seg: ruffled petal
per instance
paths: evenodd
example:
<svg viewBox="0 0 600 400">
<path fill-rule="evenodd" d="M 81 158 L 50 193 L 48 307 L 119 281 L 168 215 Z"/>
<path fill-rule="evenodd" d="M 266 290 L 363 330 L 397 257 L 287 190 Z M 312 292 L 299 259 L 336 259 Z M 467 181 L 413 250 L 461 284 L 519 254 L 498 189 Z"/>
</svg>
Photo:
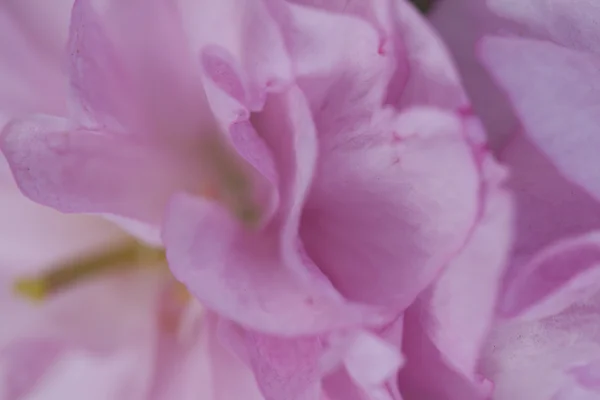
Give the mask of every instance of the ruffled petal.
<svg viewBox="0 0 600 400">
<path fill-rule="evenodd" d="M 344 301 L 326 289 L 322 278 L 307 279 L 302 275 L 308 273 L 309 267 L 305 265 L 288 266 L 286 258 L 282 257 L 276 237 L 246 229 L 230 216 L 228 212 L 216 204 L 189 197 L 177 196 L 171 205 L 164 234 L 170 266 L 175 276 L 185 284 L 193 295 L 206 306 L 222 315 L 245 325 L 262 331 L 284 334 L 311 333 L 359 323 L 363 321 L 366 310 L 349 308 Z"/>
<path fill-rule="evenodd" d="M 228 119 L 237 117 L 242 119 L 246 118 L 244 108 L 255 110 L 262 108 L 266 99 L 265 92 L 278 90 L 294 81 L 293 68 L 273 8 L 275 3 L 265 0 L 241 3 L 234 0 L 226 0 L 216 3 L 208 0 L 196 1 L 185 0 L 183 4 L 183 25 L 189 38 L 191 48 L 199 54 L 209 97 L 213 111 L 219 116 L 228 117 L 219 109 L 226 103 L 235 106 L 232 100 L 238 102 L 238 108 Z M 230 99 L 224 99 L 213 91 L 217 88 L 230 95 Z M 233 76 L 237 74 L 241 75 L 241 80 Z"/>
<path fill-rule="evenodd" d="M 183 195 L 176 196 L 170 205 L 166 220 L 164 236 L 170 266 L 173 272 L 203 304 L 232 320 L 265 332 L 291 333 L 307 333 L 326 330 L 332 327 L 357 324 L 365 318 L 365 309 L 349 307 L 330 286 L 309 259 L 304 257 L 297 238 L 298 227 L 304 201 L 311 182 L 316 154 L 314 127 L 301 93 L 293 88 L 286 93 L 272 97 L 264 111 L 253 120 L 256 130 L 272 150 L 279 177 L 278 186 L 280 205 L 272 219 L 257 227 L 245 226 L 220 205 L 209 200 Z"/>
<path fill-rule="evenodd" d="M 421 290 L 431 283 L 437 273 L 464 244 L 474 225 L 479 211 L 479 172 L 470 147 L 463 136 L 463 124 L 455 115 L 432 109 L 415 109 L 396 116 L 381 116 L 380 120 L 358 132 L 348 132 L 321 140 L 321 157 L 312 190 L 304 211 L 300 233 L 310 256 L 341 293 L 350 299 L 387 306 L 400 311 L 409 305 Z"/>
<path fill-rule="evenodd" d="M 372 113 L 379 109 L 384 101 L 390 76 L 394 65 L 394 60 L 392 56 L 381 51 L 381 45 L 377 30 L 363 19 L 345 13 L 335 14 L 308 7 L 294 5 L 287 7 L 287 18 L 282 21 L 286 42 L 293 60 L 299 84 L 309 102 L 319 137 L 352 130 L 370 120 Z"/>
</svg>

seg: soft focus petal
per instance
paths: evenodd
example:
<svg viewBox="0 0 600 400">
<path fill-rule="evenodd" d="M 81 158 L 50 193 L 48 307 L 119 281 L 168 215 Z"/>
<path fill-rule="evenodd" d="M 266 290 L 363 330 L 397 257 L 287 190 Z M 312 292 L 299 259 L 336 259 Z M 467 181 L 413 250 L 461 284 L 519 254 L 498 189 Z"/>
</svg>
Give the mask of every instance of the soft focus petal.
<svg viewBox="0 0 600 400">
<path fill-rule="evenodd" d="M 490 38 L 483 42 L 481 50 L 485 64 L 508 94 L 513 103 L 529 137 L 554 163 L 565 176 L 581 186 L 598 199 L 600 198 L 600 170 L 593 166 L 597 159 L 596 151 L 600 146 L 600 137 L 597 133 L 597 127 L 600 123 L 600 57 L 571 50 L 549 43 L 524 39 Z"/>
<path fill-rule="evenodd" d="M 193 317 L 193 327 L 190 331 L 177 334 L 163 333 L 162 347 L 155 364 L 157 368 L 155 372 L 152 391 L 148 398 L 155 400 L 168 400 L 172 399 L 191 400 L 197 399 L 222 400 L 236 400 L 240 398 L 256 400 L 264 400 L 258 388 L 251 370 L 229 350 L 219 337 L 218 330 L 219 318 L 203 309 L 199 304 L 188 304 L 195 310 Z"/>
<path fill-rule="evenodd" d="M 201 83 L 200 71 L 191 52 L 174 3 L 162 0 L 154 0 L 141 3 L 136 1 L 124 2 L 107 1 L 99 11 L 90 0 L 79 0 L 75 3 L 71 25 L 69 48 L 70 56 L 70 80 L 75 102 L 75 117 L 85 124 L 107 127 L 114 131 L 124 130 L 130 134 L 165 142 L 165 134 L 173 146 L 185 145 L 190 138 L 202 134 L 198 130 L 211 122 L 206 113 L 206 102 Z"/>
<path fill-rule="evenodd" d="M 44 116 L 38 116 L 11 123 L 6 127 L 3 138 L 2 149 L 8 160 L 14 175 L 23 193 L 35 201 L 55 208 L 64 212 L 101 212 L 134 217 L 150 223 L 159 223 L 168 199 L 175 190 L 196 186 L 192 178 L 181 172 L 186 170 L 156 150 L 113 134 L 74 128 L 64 119 Z"/>
<path fill-rule="evenodd" d="M 63 75 L 61 65 L 61 53 L 65 44 L 68 27 L 68 21 L 73 0 L 57 0 L 50 9 L 44 9 L 34 0 L 4 1 L 0 6 L 0 46 L 3 55 L 0 61 L 0 129 L 2 128 L 3 120 L 29 112 L 46 112 L 60 115 L 66 110 L 66 79 Z"/>
<path fill-rule="evenodd" d="M 464 138 L 460 119 L 451 114 L 431 109 L 415 109 L 395 117 L 384 118 L 377 124 L 362 127 L 358 132 L 343 132 L 321 140 L 321 157 L 314 185 L 304 213 L 301 233 L 308 252 L 337 288 L 348 298 L 393 307 L 399 311 L 409 305 L 464 243 L 474 224 L 479 210 L 479 178 L 478 169 L 469 145 Z"/>
<path fill-rule="evenodd" d="M 530 31 L 531 35 L 540 36 L 557 42 L 567 47 L 582 50 L 592 51 L 596 53 L 600 52 L 600 26 L 600 4 L 593 0 L 574 0 L 566 2 L 561 0 L 532 0 L 528 1 L 510 0 L 487 0 L 490 9 L 497 14 L 522 24 Z"/>
<path fill-rule="evenodd" d="M 117 228 L 99 218 L 87 216 L 64 215 L 49 208 L 38 205 L 24 198 L 14 182 L 9 169 L 4 159 L 0 159 L 0 218 L 5 228 L 0 230 L 0 269 L 12 276 L 37 272 L 52 267 L 55 263 L 59 263 L 77 254 L 84 254 L 95 250 L 99 247 L 109 245 L 126 237 Z M 37 251 L 30 251 L 33 247 Z"/>
<path fill-rule="evenodd" d="M 145 368 L 140 368 L 140 365 L 148 365 L 152 359 L 144 358 L 144 350 L 130 346 L 115 354 L 99 356 L 93 353 L 77 351 L 66 352 L 53 364 L 41 381 L 39 381 L 27 398 L 33 400 L 56 400 L 73 397 L 72 396 L 95 400 L 115 399 L 120 400 L 143 399 L 148 377 L 145 373 Z"/>
<path fill-rule="evenodd" d="M 429 19 L 441 35 L 452 54 L 462 78 L 462 81 L 472 103 L 472 108 L 485 125 L 491 147 L 495 149 L 500 149 L 516 130 L 518 125 L 517 119 L 506 96 L 495 83 L 488 72 L 477 58 L 476 53 L 476 44 L 485 34 L 492 34 L 506 28 L 509 24 L 491 12 L 486 6 L 485 1 L 473 0 L 444 0 L 436 2 L 429 15 Z"/>
<path fill-rule="evenodd" d="M 7 400 L 13 400 L 21 398 L 27 395 L 34 388 L 45 372 L 55 364 L 61 353 L 64 349 L 65 344 L 55 341 L 31 341 L 23 340 L 10 346 L 0 348 L 0 361 L 1 385 L 0 398 Z"/>
</svg>

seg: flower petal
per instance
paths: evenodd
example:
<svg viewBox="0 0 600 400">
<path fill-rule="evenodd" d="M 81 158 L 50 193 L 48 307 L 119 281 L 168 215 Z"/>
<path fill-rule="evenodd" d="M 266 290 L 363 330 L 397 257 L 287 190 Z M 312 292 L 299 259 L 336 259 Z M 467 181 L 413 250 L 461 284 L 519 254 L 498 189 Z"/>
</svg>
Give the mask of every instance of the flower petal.
<svg viewBox="0 0 600 400">
<path fill-rule="evenodd" d="M 600 5 L 592 0 L 575 0 L 567 2 L 559 0 L 533 0 L 525 2 L 517 0 L 486 0 L 491 10 L 500 15 L 523 24 L 528 28 L 533 36 L 541 36 L 550 39 L 570 48 L 596 52 L 600 52 L 600 31 L 599 27 L 600 17 Z"/>
<path fill-rule="evenodd" d="M 597 332 L 600 327 L 598 323 L 598 296 L 590 301 L 576 304 L 560 313 L 546 318 L 527 321 L 508 321 L 499 323 L 492 331 L 481 360 L 482 373 L 494 381 L 494 399 L 507 400 L 522 398 L 534 400 L 567 400 L 579 398 L 568 396 L 585 393 L 590 394 L 589 385 L 578 381 L 577 375 L 574 370 L 590 365 L 598 360 L 600 349 Z M 591 388 L 591 392 L 598 396 L 598 392 Z"/>
<path fill-rule="evenodd" d="M 273 218 L 267 225 L 254 228 L 244 226 L 219 205 L 207 200 L 181 195 L 175 197 L 170 205 L 165 225 L 164 238 L 171 270 L 203 304 L 238 323 L 266 332 L 291 333 L 307 333 L 326 330 L 331 327 L 354 325 L 365 318 L 365 308 L 348 306 L 304 254 L 296 236 L 304 200 L 310 184 L 316 156 L 316 146 L 311 117 L 301 93 L 293 88 L 280 95 L 272 95 L 265 109 L 253 120 L 256 130 L 272 150 L 279 177 L 278 185 L 280 206 Z"/>
<path fill-rule="evenodd" d="M 74 7 L 69 40 L 71 86 L 74 97 L 75 117 L 86 126 L 107 128 L 111 130 L 158 140 L 163 144 L 168 141 L 171 146 L 183 146 L 202 133 L 203 128 L 214 129 L 205 99 L 200 72 L 182 27 L 177 8 L 172 2 L 162 0 L 121 2 L 109 0 L 100 11 L 91 0 L 77 0 Z"/>
<path fill-rule="evenodd" d="M 2 148 L 8 160 L 16 180 L 24 194 L 35 201 L 55 208 L 63 212 L 109 213 L 136 218 L 149 223 L 159 223 L 168 199 L 174 190 L 197 187 L 196 182 L 173 162 L 167 159 L 158 151 L 121 136 L 81 129 L 72 129 L 65 120 L 46 116 L 35 116 L 26 120 L 16 121 L 6 127 L 2 142 Z"/>
<path fill-rule="evenodd" d="M 431 340 L 423 323 L 426 318 L 417 307 L 410 307 L 405 315 L 404 326 L 404 336 L 402 348 L 406 358 L 406 365 L 400 370 L 399 377 L 400 392 L 405 400 L 481 400 L 488 399 L 491 393 L 489 385 L 473 381 L 446 364 L 445 357 Z"/>
<path fill-rule="evenodd" d="M 312 283 L 294 272 L 300 268 L 286 266 L 286 259 L 281 257 L 276 238 L 246 229 L 230 216 L 228 212 L 216 204 L 181 195 L 175 197 L 168 213 L 164 235 L 170 267 L 177 278 L 186 284 L 191 293 L 206 306 L 224 316 L 242 324 L 266 332 L 285 334 L 318 332 L 336 327 L 357 324 L 363 320 L 364 312 L 348 307 L 342 299 L 332 296 L 315 277 Z"/>
<path fill-rule="evenodd" d="M 503 187 L 501 182 L 506 172 L 489 158 L 485 167 L 487 176 L 485 194 L 485 207 L 483 214 L 468 243 L 441 274 L 428 292 L 422 295 L 421 306 L 428 316 L 423 324 L 432 341 L 444 356 L 445 362 L 470 379 L 475 376 L 476 366 L 482 346 L 495 314 L 496 300 L 499 293 L 512 237 L 512 203 L 510 193 Z"/>
<path fill-rule="evenodd" d="M 66 79 L 62 74 L 60 62 L 60 53 L 64 44 L 72 0 L 58 0 L 52 9 L 41 11 L 39 5 L 34 1 L 27 0 L 16 2 L 3 2 L 0 6 L 0 46 L 3 56 L 0 62 L 0 131 L 11 118 L 34 112 L 42 112 L 60 115 L 66 113 Z"/>
<path fill-rule="evenodd" d="M 392 33 L 393 45 L 397 60 L 396 72 L 390 86 L 387 102 L 397 107 L 404 107 L 414 105 L 428 105 L 441 107 L 449 109 L 457 109 L 468 104 L 467 99 L 449 53 L 441 40 L 415 7 L 407 1 L 391 1 L 390 6 L 390 13 L 392 17 Z"/>
<path fill-rule="evenodd" d="M 600 224 L 600 204 L 582 188 L 566 179 L 556 168 L 551 161 L 526 135 L 518 133 L 501 154 L 503 163 L 510 168 L 509 185 L 514 194 L 517 213 L 516 226 L 511 268 L 517 270 L 539 252 L 564 238 L 582 235 L 596 229 Z"/>
<path fill-rule="evenodd" d="M 510 283 L 502 298 L 501 309 L 505 316 L 512 316 L 523 315 L 529 318 L 540 318 L 558 313 L 576 302 L 584 300 L 597 292 L 600 288 L 598 281 L 600 274 L 600 232 L 596 231 L 582 236 L 564 239 L 541 252 L 526 265 L 517 270 L 513 270 L 514 276 L 510 277 Z"/>
<path fill-rule="evenodd" d="M 337 289 L 349 299 L 392 307 L 397 311 L 409 305 L 421 290 L 431 283 L 436 274 L 463 245 L 475 222 L 479 211 L 479 172 L 470 147 L 463 137 L 463 127 L 458 117 L 442 111 L 431 109 L 414 109 L 396 117 L 386 118 L 353 134 L 335 135 L 321 141 L 321 156 L 314 184 L 303 215 L 301 235 L 309 254 L 322 271 L 330 278 Z"/>
<path fill-rule="evenodd" d="M 318 400 L 320 396 L 320 371 L 318 361 L 322 352 L 322 346 L 318 337 L 298 338 L 283 338 L 272 336 L 268 336 L 256 333 L 246 332 L 245 337 L 249 360 L 254 371 L 259 386 L 266 400 L 288 399 L 293 400 Z"/>
<path fill-rule="evenodd" d="M 499 38 L 489 38 L 483 42 L 481 49 L 484 62 L 494 77 L 507 92 L 515 107 L 529 137 L 550 159 L 566 177 L 584 188 L 597 199 L 600 199 L 600 170 L 597 166 L 597 154 L 596 149 L 600 148 L 600 137 L 597 133 L 597 127 L 600 123 L 600 56 L 574 51 L 549 43 L 534 40 Z"/>
<path fill-rule="evenodd" d="M 476 44 L 484 35 L 493 34 L 502 29 L 506 29 L 510 24 L 491 12 L 488 8 L 485 1 L 471 0 L 440 1 L 429 11 L 428 18 L 440 34 L 453 56 L 476 115 L 480 117 L 486 128 L 490 146 L 494 149 L 501 149 L 518 127 L 517 118 L 505 93 L 497 86 L 488 72 L 476 56 Z"/>
</svg>

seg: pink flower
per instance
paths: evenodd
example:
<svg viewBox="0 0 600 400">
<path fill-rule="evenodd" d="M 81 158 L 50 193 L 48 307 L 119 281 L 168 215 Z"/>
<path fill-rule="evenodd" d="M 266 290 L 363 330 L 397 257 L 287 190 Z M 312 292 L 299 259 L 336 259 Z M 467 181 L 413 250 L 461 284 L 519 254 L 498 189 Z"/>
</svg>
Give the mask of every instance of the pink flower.
<svg viewBox="0 0 600 400">
<path fill-rule="evenodd" d="M 509 204 L 501 184 L 503 173 L 486 150 L 481 134 L 444 47 L 415 10 L 403 1 L 367 1 L 350 6 L 342 2 L 264 0 L 252 1 L 182 1 L 178 4 L 164 0 L 104 1 L 101 7 L 91 1 L 77 0 L 73 9 L 69 39 L 69 96 L 63 99 L 64 109 L 12 120 L 5 128 L 2 145 L 20 189 L 31 199 L 64 212 L 101 214 L 116 220 L 153 245 L 165 247 L 171 271 L 201 303 L 222 317 L 217 334 L 253 371 L 265 400 L 295 399 L 399 398 L 395 372 L 402 362 L 398 349 L 402 340 L 403 313 L 421 295 L 414 306 L 439 319 L 447 318 L 445 292 L 464 289 L 464 297 L 452 299 L 451 310 L 477 300 L 481 303 L 469 311 L 483 322 L 472 330 L 462 319 L 445 335 L 419 323 L 409 326 L 451 353 L 457 335 L 466 335 L 474 344 L 458 351 L 455 367 L 470 378 L 478 347 L 491 316 L 508 230 L 504 222 Z M 467 282 L 480 263 L 488 261 L 494 266 L 483 274 L 485 292 Z M 408 358 L 407 371 L 419 370 L 419 353 Z M 434 288 L 429 285 L 448 267 Z M 495 244 L 495 231 L 503 237 Z"/>
<path fill-rule="evenodd" d="M 456 3 L 448 2 L 438 9 L 434 19 L 456 49 L 467 82 L 472 78 L 470 72 L 486 68 L 488 77 L 478 73 L 471 85 L 474 98 L 485 95 L 485 88 L 494 87 L 487 92 L 489 104 L 510 104 L 510 109 L 503 108 L 497 115 L 502 119 L 516 122 L 511 128 L 498 126 L 490 117 L 486 122 L 496 128 L 494 133 L 509 140 L 494 138 L 500 159 L 511 168 L 509 185 L 515 194 L 517 232 L 499 304 L 499 318 L 490 336 L 481 361 L 481 371 L 495 386 L 493 399 L 561 400 L 598 398 L 599 312 L 599 274 L 600 193 L 597 151 L 600 146 L 597 130 L 600 123 L 600 55 L 597 39 L 600 35 L 600 8 L 595 2 L 539 0 L 526 1 L 490 0 L 486 10 L 479 1 L 461 1 L 462 14 L 451 9 Z M 485 29 L 463 31 L 462 36 L 450 25 L 468 27 L 467 20 L 478 20 Z M 475 58 L 475 47 L 465 48 L 465 43 L 476 43 L 478 62 Z M 484 86 L 477 83 L 490 78 Z"/>
<path fill-rule="evenodd" d="M 3 321 L 0 336 L 0 399 L 60 399 L 78 397 L 97 399 L 239 399 L 263 400 L 250 371 L 216 340 L 218 317 L 200 309 L 181 289 L 165 268 L 158 268 L 147 256 L 160 256 L 161 251 L 144 248 L 110 224 L 96 217 L 65 215 L 27 200 L 15 186 L 4 159 L 0 159 L 0 176 L 0 312 Z M 64 96 L 60 89 L 62 79 L 59 73 L 59 45 L 53 41 L 66 26 L 70 8 L 69 1 L 57 2 L 56 7 L 41 13 L 37 2 L 4 2 L 0 7 L 2 45 L 15 45 L 13 51 L 3 48 L 11 57 L 2 57 L 0 64 L 2 120 L 29 112 L 49 112 L 60 109 Z M 136 251 L 145 259 L 130 265 Z M 44 90 L 38 90 L 40 82 L 45 82 Z"/>
<path fill-rule="evenodd" d="M 258 400 L 262 398 L 253 380 L 251 371 L 216 341 L 215 330 L 218 320 L 211 314 L 198 309 L 188 297 L 182 302 L 176 283 L 165 269 L 153 268 L 150 262 L 133 268 L 124 263 L 129 259 L 125 250 L 132 240 L 107 223 L 94 217 L 62 215 L 26 200 L 14 185 L 3 165 L 1 185 L 0 208 L 4 228 L 0 232 L 0 307 L 3 323 L 0 338 L 0 398 L 4 400 L 72 398 L 79 395 L 95 399 L 190 399 L 237 398 L 241 395 Z M 63 281 L 54 280 L 54 286 L 46 286 L 46 296 L 41 303 L 30 303 L 36 292 L 29 292 L 24 285 L 15 287 L 16 282 L 33 282 L 31 277 L 55 276 L 62 267 Z M 102 257 L 113 254 L 113 270 L 102 273 L 98 268 L 82 276 L 85 260 L 99 252 Z M 67 283 L 63 263 L 78 259 L 79 274 L 72 283 Z M 235 377 L 234 384 L 223 380 Z"/>
</svg>

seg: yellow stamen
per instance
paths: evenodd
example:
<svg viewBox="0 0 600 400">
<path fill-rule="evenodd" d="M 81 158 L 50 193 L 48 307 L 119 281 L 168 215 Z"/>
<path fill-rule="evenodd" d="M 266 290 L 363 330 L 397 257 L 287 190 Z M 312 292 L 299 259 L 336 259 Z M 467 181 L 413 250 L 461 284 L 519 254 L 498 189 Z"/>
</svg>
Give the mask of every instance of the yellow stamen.
<svg viewBox="0 0 600 400">
<path fill-rule="evenodd" d="M 21 295 L 33 301 L 38 302 L 42 302 L 46 297 L 48 293 L 47 287 L 46 283 L 42 280 L 35 278 L 24 278 L 16 281 L 14 287 L 15 291 Z"/>
<path fill-rule="evenodd" d="M 166 259 L 164 250 L 147 247 L 133 240 L 103 252 L 52 268 L 37 276 L 21 278 L 15 282 L 14 289 L 20 295 L 34 301 L 42 301 L 51 295 L 71 286 L 76 283 L 107 273 L 123 270 L 128 270 L 145 267 L 154 267 L 165 264 Z"/>
</svg>

